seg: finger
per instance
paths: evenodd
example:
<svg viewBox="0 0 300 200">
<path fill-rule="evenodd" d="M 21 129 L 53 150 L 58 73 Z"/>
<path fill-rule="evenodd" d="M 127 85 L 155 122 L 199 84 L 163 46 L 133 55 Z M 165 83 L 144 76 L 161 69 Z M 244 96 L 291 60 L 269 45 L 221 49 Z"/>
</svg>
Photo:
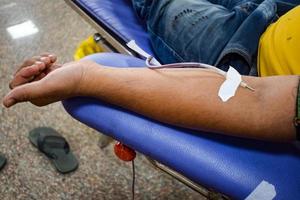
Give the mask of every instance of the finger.
<svg viewBox="0 0 300 200">
<path fill-rule="evenodd" d="M 33 80 L 34 76 L 38 76 L 45 68 L 45 65 L 42 63 L 37 63 L 39 64 L 34 64 L 34 65 L 23 68 L 16 74 L 14 78 L 10 83 L 9 85 L 10 89 L 12 89 L 17 86 L 27 83 Z"/>
<path fill-rule="evenodd" d="M 34 65 L 36 65 L 40 72 L 44 71 L 46 68 L 46 64 L 42 62 L 38 61 L 37 62 L 36 61 Z"/>
<path fill-rule="evenodd" d="M 57 56 L 52 54 L 48 56 L 50 57 L 48 58 L 50 58 L 52 63 L 56 62 L 57 60 Z"/>
<path fill-rule="evenodd" d="M 52 55 L 53 54 L 43 53 L 45 54 L 41 54 L 40 56 L 33 57 L 37 60 L 39 60 L 36 62 L 42 62 L 44 64 L 45 68 L 46 70 L 46 68 L 50 68 L 54 63 L 55 61 L 56 63 L 56 58 L 57 60 L 56 56 Z"/>
<path fill-rule="evenodd" d="M 22 77 L 23 78 L 28 78 L 38 74 L 40 72 L 39 65 L 34 64 L 34 65 L 27 67 L 24 68 L 20 70 L 20 73 L 19 71 L 18 76 Z"/>
<path fill-rule="evenodd" d="M 44 63 L 46 64 L 44 65 L 47 65 L 52 64 L 51 59 L 47 56 L 41 56 L 40 61 Z"/>
<path fill-rule="evenodd" d="M 45 63 L 46 67 L 49 64 L 51 64 L 55 62 L 56 62 L 57 59 L 56 55 L 49 53 L 43 53 L 39 56 L 33 56 L 32 58 L 24 60 L 23 62 L 18 68 L 15 73 L 15 75 L 23 68 L 34 64 L 35 62 L 40 61 L 44 63 Z"/>
<path fill-rule="evenodd" d="M 40 62 L 44 62 L 45 64 L 49 64 L 53 61 L 50 61 L 53 59 L 48 56 L 51 56 L 52 58 L 52 55 L 48 53 L 44 53 L 38 56 L 34 56 L 31 58 L 24 61 L 20 68 L 26 67 L 30 65 L 32 65 L 36 62 L 38 61 Z"/>
<path fill-rule="evenodd" d="M 16 104 L 17 103 L 28 101 L 30 101 L 34 99 L 39 97 L 39 96 L 43 95 L 43 90 L 41 86 L 40 87 L 40 82 L 33 82 L 26 84 L 15 88 L 8 93 L 4 98 L 3 101 L 3 105 L 8 108 Z"/>
<path fill-rule="evenodd" d="M 57 58 L 55 55 L 50 54 L 48 55 L 45 54 L 41 55 L 41 56 L 39 60 L 40 61 L 45 63 L 46 65 L 47 66 L 52 64 L 56 62 Z"/>
<path fill-rule="evenodd" d="M 51 53 L 49 53 L 45 52 L 47 53 L 43 53 L 39 56 L 43 57 L 47 57 L 50 58 L 51 63 L 53 63 L 57 61 L 57 56 Z"/>
<path fill-rule="evenodd" d="M 40 61 L 41 57 L 42 56 L 32 56 L 34 57 L 24 60 L 23 62 L 18 68 L 15 73 L 15 76 L 22 68 L 30 66 L 34 64 L 36 63 L 34 62 Z"/>
<path fill-rule="evenodd" d="M 43 53 L 38 56 L 34 56 L 31 58 L 36 60 L 37 61 L 41 61 L 46 63 L 44 64 L 50 64 L 56 62 L 57 57 L 55 55 L 48 53 Z"/>
<path fill-rule="evenodd" d="M 32 57 L 32 58 L 24 60 L 23 62 L 18 68 L 15 73 L 15 76 L 22 68 L 27 67 L 32 65 L 37 61 L 36 58 Z"/>
</svg>

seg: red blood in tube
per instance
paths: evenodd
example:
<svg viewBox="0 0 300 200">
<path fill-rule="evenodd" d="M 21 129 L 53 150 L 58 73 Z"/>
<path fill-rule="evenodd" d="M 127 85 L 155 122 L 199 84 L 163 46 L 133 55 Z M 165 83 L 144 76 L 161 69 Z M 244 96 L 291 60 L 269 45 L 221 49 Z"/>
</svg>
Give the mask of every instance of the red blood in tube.
<svg viewBox="0 0 300 200">
<path fill-rule="evenodd" d="M 114 146 L 114 151 L 116 156 L 120 159 L 124 161 L 132 161 L 136 156 L 136 152 L 134 150 L 127 146 L 119 142 L 117 142 Z"/>
</svg>

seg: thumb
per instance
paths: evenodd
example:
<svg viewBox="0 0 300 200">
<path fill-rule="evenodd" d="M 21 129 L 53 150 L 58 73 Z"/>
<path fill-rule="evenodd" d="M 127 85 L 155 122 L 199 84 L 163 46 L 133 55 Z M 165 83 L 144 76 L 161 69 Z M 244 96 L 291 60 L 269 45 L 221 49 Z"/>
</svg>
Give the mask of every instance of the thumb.
<svg viewBox="0 0 300 200">
<path fill-rule="evenodd" d="M 30 101 L 34 99 L 40 97 L 38 96 L 42 95 L 43 90 L 38 80 L 37 82 L 33 82 L 23 85 L 17 87 L 12 90 L 4 97 L 3 101 L 3 105 L 8 108 L 16 104 L 21 102 Z"/>
</svg>

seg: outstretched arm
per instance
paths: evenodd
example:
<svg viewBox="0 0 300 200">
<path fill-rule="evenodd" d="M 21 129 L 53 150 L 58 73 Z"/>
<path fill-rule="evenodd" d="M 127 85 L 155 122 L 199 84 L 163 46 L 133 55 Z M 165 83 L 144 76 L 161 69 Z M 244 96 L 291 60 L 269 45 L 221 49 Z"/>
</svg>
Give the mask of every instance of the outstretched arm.
<svg viewBox="0 0 300 200">
<path fill-rule="evenodd" d="M 24 101 L 30 101 L 37 105 L 43 105 L 74 96 L 92 96 L 109 103 L 114 104 L 160 121 L 178 126 L 199 130 L 204 130 L 242 137 L 276 141 L 287 141 L 295 139 L 295 131 L 293 120 L 295 116 L 296 98 L 299 76 L 281 76 L 264 78 L 248 77 L 244 76 L 243 79 L 250 85 L 255 88 L 255 92 L 240 87 L 235 96 L 225 103 L 217 95 L 219 87 L 223 83 L 224 78 L 214 73 L 200 69 L 169 69 L 153 70 L 145 68 L 116 68 L 104 67 L 92 62 L 82 61 L 68 64 L 51 72 L 43 79 L 16 87 L 5 97 L 4 104 L 8 107 L 16 103 Z"/>
<path fill-rule="evenodd" d="M 218 95 L 218 91 L 225 78 L 214 73 L 199 69 L 171 69 L 153 70 L 145 68 L 128 68 L 124 69 L 103 67 L 98 69 L 87 77 L 95 77 L 86 81 L 85 91 L 85 95 L 96 97 L 102 100 L 128 109 L 166 123 L 198 130 L 206 130 L 223 133 L 236 136 L 254 138 L 277 141 L 283 141 L 292 140 L 296 137 L 293 122 L 295 116 L 296 98 L 298 80 L 298 76 L 283 76 L 264 78 L 242 77 L 248 84 L 255 88 L 255 92 L 240 87 L 234 97 L 226 102 L 222 102 Z"/>
</svg>

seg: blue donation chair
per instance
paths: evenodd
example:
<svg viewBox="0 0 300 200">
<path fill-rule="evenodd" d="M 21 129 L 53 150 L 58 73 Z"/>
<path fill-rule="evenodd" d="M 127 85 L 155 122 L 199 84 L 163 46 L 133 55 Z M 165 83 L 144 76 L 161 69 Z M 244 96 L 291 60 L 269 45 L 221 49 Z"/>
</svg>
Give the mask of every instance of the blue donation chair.
<svg viewBox="0 0 300 200">
<path fill-rule="evenodd" d="M 148 157 L 154 165 L 168 173 L 209 198 L 221 198 L 244 199 L 256 189 L 264 180 L 273 186 L 273 193 L 276 192 L 274 199 L 295 200 L 300 200 L 300 151 L 299 144 L 278 144 L 237 138 L 188 130 L 166 125 L 112 105 L 107 104 L 96 99 L 84 97 L 77 97 L 63 101 L 63 104 L 67 112 L 76 119 L 97 130 L 123 143 Z M 145 67 L 145 61 L 138 58 L 125 44 L 134 38 L 138 45 L 150 54 L 154 55 L 144 25 L 136 17 L 129 0 L 65 0 L 68 4 L 94 26 L 100 35 L 102 42 L 109 46 L 115 53 L 105 53 L 95 54 L 86 58 L 107 66 L 124 67 Z M 263 189 L 263 193 L 270 193 L 270 188 Z"/>
</svg>

